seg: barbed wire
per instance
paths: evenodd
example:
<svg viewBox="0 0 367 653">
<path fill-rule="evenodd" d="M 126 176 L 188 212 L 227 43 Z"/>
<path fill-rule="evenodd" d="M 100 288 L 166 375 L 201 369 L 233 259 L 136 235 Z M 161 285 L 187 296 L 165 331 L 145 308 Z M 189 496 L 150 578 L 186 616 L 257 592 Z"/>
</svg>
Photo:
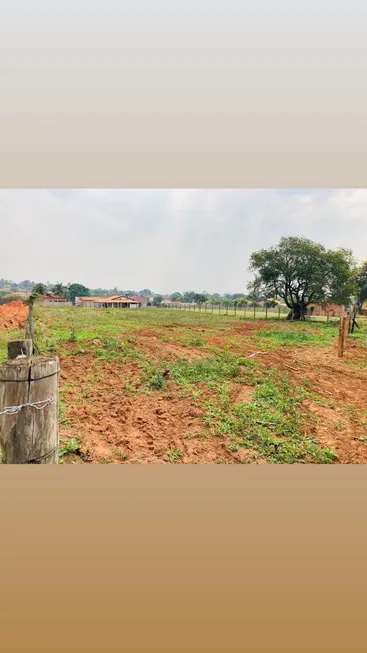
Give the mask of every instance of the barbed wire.
<svg viewBox="0 0 367 653">
<path fill-rule="evenodd" d="M 12 415 L 20 412 L 22 408 L 29 407 L 35 408 L 37 410 L 41 410 L 52 404 L 56 400 L 53 398 L 37 402 L 31 403 L 28 402 L 18 406 L 11 406 L 4 409 L 0 411 L 0 415 L 8 414 Z"/>
</svg>

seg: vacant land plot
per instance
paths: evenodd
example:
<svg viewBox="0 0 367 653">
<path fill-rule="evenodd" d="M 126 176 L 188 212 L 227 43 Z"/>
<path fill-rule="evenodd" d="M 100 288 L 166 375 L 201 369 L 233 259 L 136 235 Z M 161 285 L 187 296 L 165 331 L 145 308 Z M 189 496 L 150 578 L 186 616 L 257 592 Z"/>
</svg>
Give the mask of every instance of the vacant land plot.
<svg viewBox="0 0 367 653">
<path fill-rule="evenodd" d="M 65 463 L 224 463 L 367 463 L 367 328 L 361 320 L 359 333 L 352 335 L 343 359 L 338 359 L 336 345 L 338 325 L 322 323 L 290 323 L 283 321 L 248 320 L 211 314 L 154 309 L 141 309 L 134 311 L 63 308 L 38 308 L 36 338 L 42 353 L 56 353 L 61 361 L 60 398 L 60 460 Z M 0 334 L 0 356 L 4 361 L 9 332 L 2 330 Z"/>
</svg>

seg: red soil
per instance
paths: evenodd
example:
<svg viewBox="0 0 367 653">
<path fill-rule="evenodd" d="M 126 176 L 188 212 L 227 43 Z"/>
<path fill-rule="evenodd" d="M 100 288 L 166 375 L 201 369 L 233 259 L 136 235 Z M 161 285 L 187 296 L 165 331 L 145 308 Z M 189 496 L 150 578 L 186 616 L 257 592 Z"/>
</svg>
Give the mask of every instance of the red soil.
<svg viewBox="0 0 367 653">
<path fill-rule="evenodd" d="M 19 329 L 23 328 L 26 320 L 28 316 L 28 307 L 23 303 L 19 301 L 13 301 L 0 307 L 0 329 Z"/>
</svg>

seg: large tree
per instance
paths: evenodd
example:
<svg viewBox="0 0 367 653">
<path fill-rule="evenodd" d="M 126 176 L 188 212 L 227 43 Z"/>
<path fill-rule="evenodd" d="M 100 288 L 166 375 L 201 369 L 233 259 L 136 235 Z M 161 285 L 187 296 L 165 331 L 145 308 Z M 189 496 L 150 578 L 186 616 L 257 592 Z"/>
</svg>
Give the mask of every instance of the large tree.
<svg viewBox="0 0 367 653">
<path fill-rule="evenodd" d="M 283 237 L 277 246 L 253 253 L 250 259 L 250 270 L 255 273 L 254 281 L 249 284 L 250 291 L 255 294 L 262 294 L 267 298 L 282 299 L 290 310 L 287 319 L 299 320 L 304 319 L 309 303 L 320 303 L 333 302 L 343 304 L 347 304 L 355 290 L 354 272 L 355 265 L 351 251 L 343 248 L 336 250 L 328 250 L 323 246 L 308 239 L 300 237 Z"/>
<path fill-rule="evenodd" d="M 61 282 L 57 282 L 53 288 L 52 289 L 52 293 L 56 296 L 65 297 L 63 298 L 68 299 L 68 288 Z"/>
<path fill-rule="evenodd" d="M 367 260 L 357 269 L 356 274 L 356 282 L 357 286 L 356 299 L 356 304 L 359 312 L 361 312 L 364 302 L 367 301 Z"/>
<path fill-rule="evenodd" d="M 160 306 L 163 300 L 163 296 L 159 294 L 158 294 L 154 296 L 153 301 L 153 306 L 157 306 L 156 307 Z"/>
<path fill-rule="evenodd" d="M 68 285 L 68 290 L 69 300 L 73 303 L 75 302 L 75 298 L 78 297 L 89 297 L 90 295 L 90 291 L 88 288 L 81 284 L 75 283 Z"/>
<path fill-rule="evenodd" d="M 173 301 L 182 301 L 183 297 L 181 293 L 176 291 L 170 295 L 170 300 Z"/>
<path fill-rule="evenodd" d="M 193 299 L 193 301 L 199 305 L 200 306 L 205 303 L 208 299 L 208 295 L 203 292 L 204 293 L 195 293 Z"/>
<path fill-rule="evenodd" d="M 42 283 L 39 283 L 35 285 L 32 290 L 32 294 L 43 295 L 45 295 L 47 291 L 47 289 L 46 285 Z"/>
</svg>

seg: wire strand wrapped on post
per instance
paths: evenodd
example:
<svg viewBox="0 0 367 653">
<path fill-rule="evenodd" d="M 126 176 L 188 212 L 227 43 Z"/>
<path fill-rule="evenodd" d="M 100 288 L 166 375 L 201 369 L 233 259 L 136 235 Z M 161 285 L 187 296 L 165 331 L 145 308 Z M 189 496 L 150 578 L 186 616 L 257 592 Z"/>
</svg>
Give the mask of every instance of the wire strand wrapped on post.
<svg viewBox="0 0 367 653">
<path fill-rule="evenodd" d="M 22 408 L 28 407 L 32 407 L 37 410 L 41 410 L 52 404 L 55 401 L 54 398 L 51 398 L 46 400 L 38 402 L 32 403 L 25 403 L 21 405 L 17 406 L 11 406 L 4 409 L 0 411 L 0 415 L 9 414 L 15 414 L 19 413 Z"/>
</svg>

